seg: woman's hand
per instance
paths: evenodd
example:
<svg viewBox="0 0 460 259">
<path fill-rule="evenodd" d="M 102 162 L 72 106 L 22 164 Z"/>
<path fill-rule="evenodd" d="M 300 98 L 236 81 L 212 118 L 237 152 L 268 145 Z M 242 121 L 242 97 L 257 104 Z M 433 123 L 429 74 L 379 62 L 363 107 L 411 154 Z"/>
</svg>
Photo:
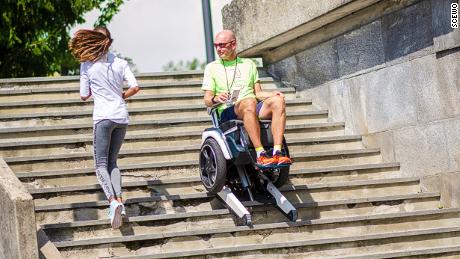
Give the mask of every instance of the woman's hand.
<svg viewBox="0 0 460 259">
<path fill-rule="evenodd" d="M 122 92 L 122 98 L 125 100 L 130 97 L 136 94 L 140 91 L 140 87 L 138 86 L 134 86 L 136 87 L 131 87 L 127 90 Z"/>
<path fill-rule="evenodd" d="M 86 101 L 88 99 L 92 96 L 91 88 L 89 88 L 89 95 L 85 97 L 86 96 L 80 96 L 80 97 L 82 101 Z"/>
</svg>

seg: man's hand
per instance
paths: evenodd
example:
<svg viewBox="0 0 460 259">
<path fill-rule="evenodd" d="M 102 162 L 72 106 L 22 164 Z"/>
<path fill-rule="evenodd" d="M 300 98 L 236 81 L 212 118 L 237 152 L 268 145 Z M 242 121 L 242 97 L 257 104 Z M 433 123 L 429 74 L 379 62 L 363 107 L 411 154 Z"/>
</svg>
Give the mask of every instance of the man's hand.
<svg viewBox="0 0 460 259">
<path fill-rule="evenodd" d="M 230 97 L 228 93 L 221 93 L 215 96 L 214 97 L 214 101 L 218 103 L 225 103 L 228 99 Z"/>
<path fill-rule="evenodd" d="M 205 92 L 204 99 L 205 105 L 208 107 L 213 107 L 219 104 L 225 103 L 228 99 L 230 97 L 228 93 L 222 93 L 215 95 L 213 94 L 215 93 L 209 90 L 206 90 Z"/>
<path fill-rule="evenodd" d="M 279 91 L 275 91 L 274 93 L 273 91 L 273 96 L 279 96 L 283 98 L 285 98 L 284 94 L 283 93 Z"/>
</svg>

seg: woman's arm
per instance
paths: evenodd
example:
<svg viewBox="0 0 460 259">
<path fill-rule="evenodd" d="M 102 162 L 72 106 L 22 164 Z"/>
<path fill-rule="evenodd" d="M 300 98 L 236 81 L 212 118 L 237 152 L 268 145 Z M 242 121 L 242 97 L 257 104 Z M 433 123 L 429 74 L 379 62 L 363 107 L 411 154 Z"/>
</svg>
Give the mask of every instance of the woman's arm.
<svg viewBox="0 0 460 259">
<path fill-rule="evenodd" d="M 85 101 L 90 98 L 92 94 L 91 95 L 91 90 L 89 90 L 89 95 L 87 96 L 80 96 L 81 100 L 84 101 Z"/>
<path fill-rule="evenodd" d="M 122 98 L 125 99 L 129 98 L 129 97 L 134 95 L 140 91 L 140 87 L 138 86 L 133 86 L 135 87 L 131 87 L 127 90 L 122 93 Z"/>
<path fill-rule="evenodd" d="M 90 81 L 87 72 L 87 68 L 83 62 L 80 67 L 80 96 L 81 100 L 85 101 L 90 98 L 92 94 L 91 92 L 90 85 Z"/>
</svg>

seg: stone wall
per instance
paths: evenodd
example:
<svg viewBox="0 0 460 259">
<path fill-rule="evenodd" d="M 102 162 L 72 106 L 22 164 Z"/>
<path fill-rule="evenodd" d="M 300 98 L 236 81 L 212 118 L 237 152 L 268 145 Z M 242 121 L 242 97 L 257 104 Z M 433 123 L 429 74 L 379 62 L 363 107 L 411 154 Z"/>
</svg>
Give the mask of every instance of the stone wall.
<svg viewBox="0 0 460 259">
<path fill-rule="evenodd" d="M 397 161 L 401 163 L 401 171 L 406 176 L 422 176 L 425 188 L 432 190 L 441 190 L 446 205 L 459 206 L 458 196 L 460 188 L 460 68 L 460 30 L 450 28 L 450 4 L 459 1 L 447 0 L 421 0 L 408 2 L 399 9 L 384 14 L 377 18 L 352 30 L 319 43 L 300 52 L 292 50 L 294 54 L 266 66 L 270 74 L 287 85 L 296 87 L 305 98 L 312 98 L 314 103 L 322 108 L 330 110 L 332 121 L 345 121 L 348 134 L 363 134 L 365 142 L 369 147 L 381 147 L 385 161 Z M 247 34 L 258 35 L 255 31 L 242 30 L 245 26 L 229 25 L 229 29 L 237 28 L 237 37 Z M 333 22 L 336 28 L 346 21 L 346 17 Z M 363 13 L 372 11 L 377 5 L 370 5 Z M 368 19 L 354 15 L 354 20 Z M 298 19 L 285 15 L 285 19 Z M 264 30 L 271 27 L 268 22 Z M 386 2 L 404 2 L 388 0 Z M 305 3 L 299 0 L 295 3 Z M 300 37 L 307 39 L 308 35 Z"/>
<path fill-rule="evenodd" d="M 32 197 L 0 156 L 0 223 L 0 258 L 31 259 L 38 258 L 38 254 L 36 228 L 34 210 L 34 205 Z"/>
<path fill-rule="evenodd" d="M 223 9 L 224 23 L 224 27 L 232 28 L 238 36 L 239 50 L 245 50 L 254 46 L 261 42 L 279 35 L 299 25 L 315 19 L 323 14 L 353 1 L 351 0 L 331 0 L 327 1 L 307 0 L 300 1 L 284 0 L 255 1 L 251 0 L 235 0 Z M 286 20 L 286 16 L 291 17 Z"/>
</svg>

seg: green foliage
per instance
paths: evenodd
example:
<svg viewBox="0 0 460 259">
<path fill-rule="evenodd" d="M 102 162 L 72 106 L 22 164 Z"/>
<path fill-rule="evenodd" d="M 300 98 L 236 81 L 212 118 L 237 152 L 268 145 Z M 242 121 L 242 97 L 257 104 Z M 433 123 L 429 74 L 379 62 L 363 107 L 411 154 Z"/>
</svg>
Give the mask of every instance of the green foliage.
<svg viewBox="0 0 460 259">
<path fill-rule="evenodd" d="M 79 64 L 71 55 L 67 48 L 67 44 L 70 38 L 69 31 L 71 27 L 78 23 L 84 23 L 84 13 L 98 8 L 102 13 L 96 24 L 101 25 L 107 24 L 117 12 L 124 0 L 6 0 L 0 0 L 0 78 L 11 77 L 44 76 L 59 73 L 63 75 L 72 74 L 78 71 Z"/>
<path fill-rule="evenodd" d="M 198 70 L 202 70 L 205 68 L 206 64 L 207 63 L 199 61 L 196 57 L 190 61 L 185 61 L 181 60 L 176 63 L 172 61 L 168 62 L 167 64 L 162 67 L 163 71 L 179 71 Z"/>
<path fill-rule="evenodd" d="M 105 3 L 99 7 L 100 12 L 101 10 L 101 15 L 99 16 L 97 21 L 95 22 L 94 27 L 101 26 L 106 26 L 112 19 L 115 14 L 119 12 L 119 7 L 123 4 L 123 0 L 113 0 L 106 3 Z"/>
</svg>

